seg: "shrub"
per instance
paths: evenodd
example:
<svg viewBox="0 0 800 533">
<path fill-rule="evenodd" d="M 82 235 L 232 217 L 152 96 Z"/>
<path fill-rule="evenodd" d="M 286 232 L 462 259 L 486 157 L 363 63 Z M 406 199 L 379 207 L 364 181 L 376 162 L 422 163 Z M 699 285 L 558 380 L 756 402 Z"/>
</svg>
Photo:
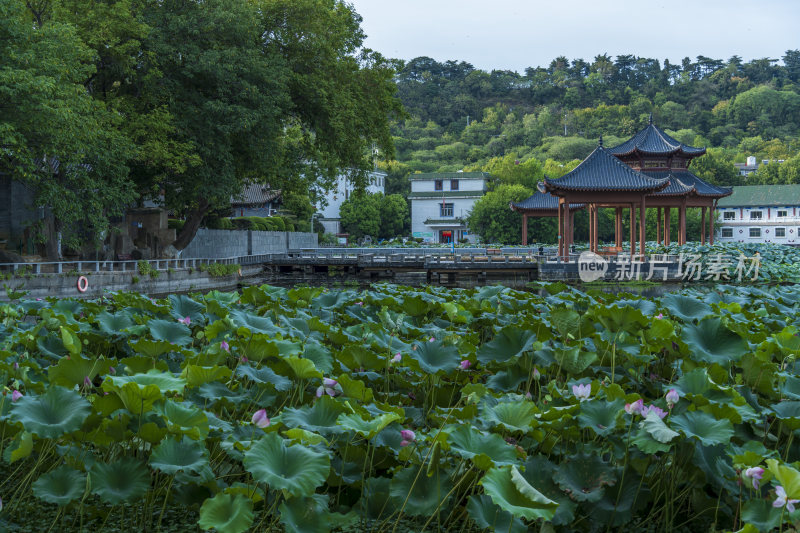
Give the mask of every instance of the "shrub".
<svg viewBox="0 0 800 533">
<path fill-rule="evenodd" d="M 179 232 L 183 229 L 185 222 L 184 220 L 174 219 L 169 219 L 168 222 L 168 228 L 170 229 L 174 229 Z"/>
<path fill-rule="evenodd" d="M 267 218 L 272 222 L 274 227 L 276 231 L 286 231 L 286 224 L 285 220 L 281 217 L 277 216 L 273 217 Z"/>
</svg>

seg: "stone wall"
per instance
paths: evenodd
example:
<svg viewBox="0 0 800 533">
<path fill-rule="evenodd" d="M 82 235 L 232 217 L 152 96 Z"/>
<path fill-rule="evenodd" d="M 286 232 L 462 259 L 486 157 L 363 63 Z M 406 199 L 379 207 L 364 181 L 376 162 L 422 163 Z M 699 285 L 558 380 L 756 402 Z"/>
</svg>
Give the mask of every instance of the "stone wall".
<svg viewBox="0 0 800 533">
<path fill-rule="evenodd" d="M 318 235 L 315 233 L 236 230 L 221 230 L 199 229 L 194 239 L 181 253 L 181 258 L 222 258 L 273 253 L 284 253 L 288 250 L 318 247 Z"/>
<path fill-rule="evenodd" d="M 49 274 L 26 277 L 15 277 L 4 282 L 10 289 L 30 291 L 25 298 L 43 298 L 51 296 L 62 298 L 69 297 L 96 298 L 104 295 L 106 291 L 133 291 L 153 295 L 171 294 L 177 292 L 218 290 L 233 290 L 240 284 L 247 283 L 247 278 L 260 275 L 262 266 L 245 266 L 241 268 L 241 276 L 237 273 L 222 277 L 213 277 L 199 270 L 187 270 L 161 271 L 156 279 L 141 275 L 136 271 L 87 273 L 88 287 L 87 292 L 81 293 L 77 290 L 78 275 L 66 275 Z M 6 291 L 0 291 L 0 301 L 7 301 Z"/>
</svg>

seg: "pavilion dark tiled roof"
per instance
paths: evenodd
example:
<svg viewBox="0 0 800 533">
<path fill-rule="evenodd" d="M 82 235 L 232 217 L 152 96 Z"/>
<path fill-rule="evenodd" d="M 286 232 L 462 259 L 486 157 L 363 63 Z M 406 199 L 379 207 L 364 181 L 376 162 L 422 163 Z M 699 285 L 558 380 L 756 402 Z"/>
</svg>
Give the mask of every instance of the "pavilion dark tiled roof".
<svg viewBox="0 0 800 533">
<path fill-rule="evenodd" d="M 648 176 L 633 169 L 621 161 L 602 146 L 598 146 L 590 155 L 573 170 L 561 177 L 556 179 L 544 178 L 544 189 L 548 191 L 564 190 L 569 191 L 634 191 L 655 192 L 663 189 L 668 186 L 669 182 L 668 178 L 659 179 Z"/>
<path fill-rule="evenodd" d="M 629 140 L 615 147 L 609 148 L 608 151 L 617 156 L 623 156 L 631 154 L 637 151 L 646 155 L 670 155 L 679 153 L 684 156 L 689 157 L 694 157 L 702 155 L 706 153 L 706 149 L 688 146 L 670 136 L 651 122 L 647 127 L 640 131 Z"/>
<path fill-rule="evenodd" d="M 265 204 L 281 196 L 281 190 L 274 190 L 262 185 L 254 184 L 246 186 L 239 194 L 231 197 L 231 205 L 258 205 Z"/>
<path fill-rule="evenodd" d="M 558 207 L 559 198 L 548 193 L 536 192 L 531 196 L 519 202 L 512 202 L 512 206 L 518 210 L 552 211 L 556 211 Z M 571 204 L 569 209 L 574 210 L 583 208 L 585 204 Z"/>
<path fill-rule="evenodd" d="M 678 180 L 685 185 L 695 189 L 695 193 L 699 196 L 722 198 L 731 194 L 732 189 L 713 185 L 703 180 L 689 171 L 685 170 L 663 170 L 655 171 L 645 170 L 644 173 L 653 178 L 661 179 L 662 178 L 669 178 L 672 180 Z"/>
</svg>

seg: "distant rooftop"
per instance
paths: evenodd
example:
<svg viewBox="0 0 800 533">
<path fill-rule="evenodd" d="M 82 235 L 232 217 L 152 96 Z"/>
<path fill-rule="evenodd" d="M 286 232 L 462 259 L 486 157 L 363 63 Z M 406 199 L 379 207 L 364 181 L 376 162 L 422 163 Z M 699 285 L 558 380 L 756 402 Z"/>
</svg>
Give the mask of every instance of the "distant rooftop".
<svg viewBox="0 0 800 533">
<path fill-rule="evenodd" d="M 446 172 L 442 173 L 424 173 L 410 174 L 408 180 L 435 180 L 439 179 L 443 180 L 448 179 L 488 179 L 491 177 L 489 173 L 485 172 Z"/>
<path fill-rule="evenodd" d="M 765 185 L 743 186 L 735 186 L 731 195 L 718 201 L 718 207 L 757 207 L 761 206 L 765 207 L 772 206 L 800 206 L 800 184 L 791 184 L 789 185 Z"/>
</svg>

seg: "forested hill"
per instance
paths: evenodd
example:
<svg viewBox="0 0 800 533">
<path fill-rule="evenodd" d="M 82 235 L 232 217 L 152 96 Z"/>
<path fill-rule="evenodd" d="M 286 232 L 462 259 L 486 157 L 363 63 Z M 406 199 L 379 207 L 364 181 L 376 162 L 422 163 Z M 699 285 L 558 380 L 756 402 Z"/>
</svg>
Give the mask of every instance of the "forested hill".
<svg viewBox="0 0 800 533">
<path fill-rule="evenodd" d="M 597 55 L 592 62 L 558 56 L 548 67 L 528 68 L 524 74 L 505 70 L 482 71 L 463 61 L 438 62 L 423 56 L 403 64 L 397 75 L 398 94 L 410 117 L 394 126 L 397 161 L 389 166 L 393 180 L 391 192 L 403 192 L 404 182 L 400 177 L 415 171 L 491 170 L 536 158 L 546 170 L 570 167 L 563 164 L 588 155 L 602 133 L 608 146 L 620 142 L 646 125 L 651 112 L 656 123 L 687 144 L 710 147 L 709 155 L 696 162 L 693 169 L 722 184 L 735 184 L 739 182 L 732 162 L 744 162 L 749 154 L 761 159 L 786 160 L 782 165 L 764 166 L 748 182 L 800 182 L 800 50 L 788 50 L 780 59 L 761 59 L 745 62 L 735 55 L 726 61 L 699 56 L 694 60 L 686 58 L 679 64 L 628 55 L 617 56 Z"/>
</svg>

